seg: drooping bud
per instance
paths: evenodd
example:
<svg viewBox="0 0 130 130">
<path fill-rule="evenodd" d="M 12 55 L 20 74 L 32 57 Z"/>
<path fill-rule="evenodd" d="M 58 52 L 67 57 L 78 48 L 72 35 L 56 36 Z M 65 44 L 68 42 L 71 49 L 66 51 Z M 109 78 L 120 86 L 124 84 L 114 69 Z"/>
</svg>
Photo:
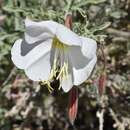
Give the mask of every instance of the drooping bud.
<svg viewBox="0 0 130 130">
<path fill-rule="evenodd" d="M 70 29 L 72 29 L 72 14 L 67 14 L 65 20 L 65 26 L 69 28 Z"/>
<path fill-rule="evenodd" d="M 72 125 L 73 125 L 77 115 L 78 109 L 78 88 L 74 87 L 70 90 L 69 95 L 69 106 L 68 113 L 69 119 Z"/>
<path fill-rule="evenodd" d="M 107 77 L 106 72 L 103 72 L 100 76 L 98 82 L 98 89 L 100 96 L 104 93 L 105 90 Z"/>
</svg>

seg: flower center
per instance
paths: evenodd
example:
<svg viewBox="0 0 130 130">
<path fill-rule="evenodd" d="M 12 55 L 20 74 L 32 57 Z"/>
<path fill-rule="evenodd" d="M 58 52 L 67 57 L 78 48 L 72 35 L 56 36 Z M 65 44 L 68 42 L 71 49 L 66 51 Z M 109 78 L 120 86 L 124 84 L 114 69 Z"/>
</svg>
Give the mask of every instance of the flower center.
<svg viewBox="0 0 130 130">
<path fill-rule="evenodd" d="M 57 80 L 61 80 L 60 81 L 68 78 L 68 59 L 66 57 L 65 53 L 68 53 L 66 52 L 69 48 L 70 47 L 66 45 L 60 41 L 55 37 L 53 40 L 53 46 L 56 50 L 54 58 L 54 63 L 52 69 L 53 74 L 52 75 L 54 78 L 55 76 Z M 60 84 L 60 86 L 59 89 L 61 86 Z"/>
<path fill-rule="evenodd" d="M 53 60 L 52 67 L 48 81 L 43 81 L 45 85 L 46 83 L 49 91 L 53 91 L 53 89 L 50 84 L 50 83 L 53 79 L 55 76 L 56 80 L 60 80 L 61 81 L 68 78 L 68 59 L 65 54 L 66 53 L 68 52 L 66 52 L 69 48 L 70 47 L 66 45 L 60 41 L 55 37 L 53 40 L 52 47 L 54 50 L 55 48 L 54 56 Z M 60 89 L 61 87 L 61 82 L 59 88 Z"/>
<path fill-rule="evenodd" d="M 63 43 L 58 39 L 55 37 L 54 36 L 52 47 L 56 48 L 57 49 L 61 49 L 65 51 L 66 50 L 68 50 L 69 46 L 64 44 L 65 43 Z"/>
</svg>

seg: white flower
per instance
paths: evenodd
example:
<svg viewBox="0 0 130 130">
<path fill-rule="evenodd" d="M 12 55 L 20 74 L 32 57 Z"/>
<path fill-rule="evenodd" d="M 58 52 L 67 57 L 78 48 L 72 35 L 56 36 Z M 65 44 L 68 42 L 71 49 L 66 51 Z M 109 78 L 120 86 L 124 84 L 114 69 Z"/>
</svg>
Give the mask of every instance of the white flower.
<svg viewBox="0 0 130 130">
<path fill-rule="evenodd" d="M 90 75 L 96 63 L 97 59 L 96 52 L 97 46 L 96 42 L 92 39 L 84 37 L 79 36 L 66 27 L 58 23 L 53 21 L 49 21 L 35 22 L 28 19 L 26 19 L 25 22 L 26 31 L 23 39 L 18 39 L 13 46 L 11 52 L 12 56 L 12 60 L 17 67 L 24 70 L 26 74 L 31 80 L 36 81 L 41 81 L 50 79 L 54 76 L 56 76 L 56 72 L 58 72 L 57 79 L 59 79 L 62 87 L 65 92 L 67 92 L 71 89 L 73 85 L 79 85 L 85 81 Z"/>
</svg>

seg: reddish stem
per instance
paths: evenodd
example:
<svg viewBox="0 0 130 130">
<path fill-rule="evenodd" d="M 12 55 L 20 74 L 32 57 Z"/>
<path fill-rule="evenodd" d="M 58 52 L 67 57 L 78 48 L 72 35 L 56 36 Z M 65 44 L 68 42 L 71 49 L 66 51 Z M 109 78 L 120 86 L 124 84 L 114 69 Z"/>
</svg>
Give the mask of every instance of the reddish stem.
<svg viewBox="0 0 130 130">
<path fill-rule="evenodd" d="M 106 68 L 107 63 L 106 56 L 104 50 L 104 46 L 102 45 L 100 45 L 100 49 L 103 57 L 104 62 L 103 66 L 104 64 L 103 69 L 103 71 L 100 76 L 99 79 L 98 84 L 98 88 L 100 96 L 103 95 L 104 91 L 105 92 L 106 83 L 107 79 Z"/>
</svg>

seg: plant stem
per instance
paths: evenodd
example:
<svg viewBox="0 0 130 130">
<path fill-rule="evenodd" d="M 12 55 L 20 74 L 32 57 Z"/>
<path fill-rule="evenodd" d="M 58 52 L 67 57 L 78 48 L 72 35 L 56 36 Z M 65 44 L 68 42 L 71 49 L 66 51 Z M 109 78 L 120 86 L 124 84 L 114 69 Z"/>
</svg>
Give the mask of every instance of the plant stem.
<svg viewBox="0 0 130 130">
<path fill-rule="evenodd" d="M 67 11 L 67 13 L 70 12 L 72 6 L 75 0 L 71 0 L 68 4 L 67 9 L 66 13 Z"/>
</svg>

